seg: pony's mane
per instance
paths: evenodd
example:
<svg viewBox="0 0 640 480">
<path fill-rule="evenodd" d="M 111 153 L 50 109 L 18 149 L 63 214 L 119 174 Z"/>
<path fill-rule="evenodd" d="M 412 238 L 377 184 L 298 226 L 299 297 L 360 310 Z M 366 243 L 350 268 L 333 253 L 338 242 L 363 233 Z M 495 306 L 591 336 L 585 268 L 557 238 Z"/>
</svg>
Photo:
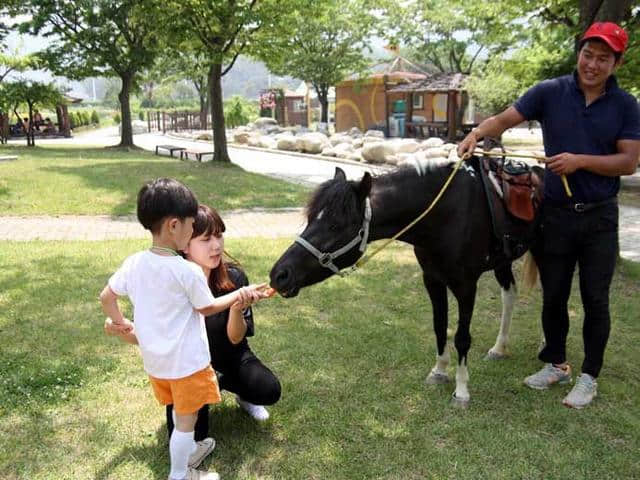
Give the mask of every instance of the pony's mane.
<svg viewBox="0 0 640 480">
<path fill-rule="evenodd" d="M 321 184 L 314 192 L 305 210 L 309 224 L 314 219 L 324 210 L 325 214 L 335 215 L 349 218 L 349 216 L 357 214 L 357 205 L 355 201 L 355 182 L 332 179 Z"/>
<path fill-rule="evenodd" d="M 317 217 L 323 210 L 325 215 L 334 215 L 343 218 L 351 218 L 358 215 L 358 205 L 356 201 L 356 188 L 357 182 L 332 179 L 323 183 L 314 191 L 308 204 L 305 209 L 308 222 Z M 404 164 L 388 172 L 373 176 L 373 180 L 376 186 L 383 189 L 391 188 L 395 185 L 405 185 L 407 181 L 423 179 L 427 174 L 448 174 L 452 164 L 442 164 L 430 163 L 424 167 L 422 174 L 412 164 Z"/>
</svg>

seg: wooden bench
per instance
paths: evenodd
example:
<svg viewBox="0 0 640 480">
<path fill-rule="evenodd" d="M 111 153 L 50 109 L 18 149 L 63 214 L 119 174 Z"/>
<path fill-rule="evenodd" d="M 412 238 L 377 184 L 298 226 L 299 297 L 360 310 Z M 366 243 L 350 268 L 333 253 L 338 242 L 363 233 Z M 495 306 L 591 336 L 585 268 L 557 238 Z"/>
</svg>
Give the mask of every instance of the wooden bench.
<svg viewBox="0 0 640 480">
<path fill-rule="evenodd" d="M 198 162 L 202 162 L 202 157 L 205 155 L 209 155 L 213 156 L 215 152 L 211 151 L 202 151 L 186 149 L 180 151 L 180 158 L 181 160 L 185 160 L 189 159 L 189 155 L 195 156 Z"/>
<path fill-rule="evenodd" d="M 418 138 L 441 137 L 447 136 L 448 124 L 445 122 L 422 122 L 406 122 L 406 136 L 411 137 Z"/>
<path fill-rule="evenodd" d="M 161 149 L 165 150 L 169 152 L 171 157 L 173 157 L 173 153 L 174 151 L 178 151 L 182 152 L 182 151 L 186 150 L 186 148 L 172 145 L 157 145 L 155 148 L 155 154 L 159 156 L 159 149 Z"/>
<path fill-rule="evenodd" d="M 16 156 L 8 155 L 6 156 L 0 156 L 0 161 L 9 161 L 16 160 L 19 158 Z"/>
</svg>

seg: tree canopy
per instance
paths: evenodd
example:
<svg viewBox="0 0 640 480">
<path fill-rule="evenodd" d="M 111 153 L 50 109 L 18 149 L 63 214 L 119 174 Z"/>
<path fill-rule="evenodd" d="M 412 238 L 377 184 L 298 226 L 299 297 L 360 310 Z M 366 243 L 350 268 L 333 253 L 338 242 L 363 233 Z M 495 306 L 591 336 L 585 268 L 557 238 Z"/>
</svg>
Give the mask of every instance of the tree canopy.
<svg viewBox="0 0 640 480">
<path fill-rule="evenodd" d="M 382 24 L 385 37 L 393 44 L 401 44 L 410 49 L 413 58 L 418 62 L 429 65 L 442 72 L 470 73 L 484 59 L 503 54 L 522 41 L 523 24 L 520 20 L 521 11 L 513 0 L 497 0 L 490 2 L 471 2 L 464 0 L 410 0 L 400 3 L 390 0 L 380 2 L 384 13 L 384 20 Z"/>
<path fill-rule="evenodd" d="M 282 75 L 290 75 L 312 84 L 317 94 L 322 107 L 321 122 L 327 122 L 327 96 L 329 88 L 335 85 L 350 75 L 362 70 L 368 63 L 364 53 L 376 19 L 370 12 L 371 3 L 366 0 L 300 0 L 294 5 L 289 20 L 282 31 L 277 31 L 267 40 L 258 54 L 274 73 Z"/>
<path fill-rule="evenodd" d="M 26 15 L 30 18 L 19 25 L 20 32 L 42 35 L 49 38 L 52 44 L 39 55 L 54 73 L 74 79 L 79 79 L 95 76 L 118 76 L 122 81 L 122 89 L 119 96 L 122 118 L 121 146 L 132 146 L 131 114 L 129 103 L 130 92 L 137 87 L 137 74 L 152 65 L 162 40 L 161 32 L 158 28 L 159 18 L 162 14 L 162 4 L 156 0 L 80 0 L 72 2 L 65 0 L 7 0 L 10 13 Z"/>
<path fill-rule="evenodd" d="M 230 161 L 227 150 L 221 79 L 232 68 L 241 53 L 249 54 L 259 43 L 258 35 L 281 27 L 289 2 L 280 0 L 170 0 L 166 3 L 174 14 L 171 24 L 167 26 L 178 44 L 191 39 L 194 50 L 203 52 L 209 61 L 207 73 L 212 116 L 214 145 L 214 159 L 220 161 Z"/>
<path fill-rule="evenodd" d="M 51 83 L 45 83 L 20 79 L 19 81 L 11 82 L 3 82 L 0 86 L 0 112 L 7 112 L 14 111 L 17 117 L 21 119 L 17 112 L 17 108 L 22 104 L 26 104 L 28 111 L 28 115 L 27 146 L 35 146 L 35 141 L 33 121 L 33 113 L 36 106 L 45 107 L 54 107 L 63 101 L 63 97 L 58 87 Z"/>
</svg>

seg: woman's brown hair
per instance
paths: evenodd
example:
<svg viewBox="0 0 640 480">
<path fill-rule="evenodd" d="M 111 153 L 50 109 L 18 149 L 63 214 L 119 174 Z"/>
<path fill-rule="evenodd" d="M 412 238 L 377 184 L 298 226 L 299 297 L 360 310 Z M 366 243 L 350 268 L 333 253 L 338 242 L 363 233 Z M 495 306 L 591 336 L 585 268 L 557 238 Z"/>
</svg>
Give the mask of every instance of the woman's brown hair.
<svg viewBox="0 0 640 480">
<path fill-rule="evenodd" d="M 194 221 L 192 238 L 204 235 L 208 236 L 212 235 L 217 236 L 221 236 L 226 229 L 224 222 L 216 210 L 206 205 L 200 204 Z M 211 270 L 208 280 L 209 287 L 215 295 L 226 293 L 238 288 L 231 279 L 228 270 L 228 263 L 224 261 L 224 256 L 218 267 Z M 225 255 L 229 256 L 225 251 Z"/>
</svg>

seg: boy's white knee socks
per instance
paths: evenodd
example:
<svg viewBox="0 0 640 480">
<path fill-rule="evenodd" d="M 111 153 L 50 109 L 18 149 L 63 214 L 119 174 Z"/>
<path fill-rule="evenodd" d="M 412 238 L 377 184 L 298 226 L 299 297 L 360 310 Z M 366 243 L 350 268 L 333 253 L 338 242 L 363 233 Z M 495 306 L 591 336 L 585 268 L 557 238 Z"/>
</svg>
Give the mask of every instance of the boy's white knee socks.
<svg viewBox="0 0 640 480">
<path fill-rule="evenodd" d="M 181 480 L 185 478 L 187 473 L 189 455 L 192 453 L 194 445 L 194 431 L 188 432 L 181 432 L 174 428 L 170 441 L 170 452 L 171 468 L 169 478 L 173 480 Z"/>
<path fill-rule="evenodd" d="M 172 409 L 171 414 L 172 412 L 172 417 L 174 426 L 174 430 L 176 429 L 177 421 L 176 416 L 175 409 Z M 197 449 L 197 445 L 195 441 L 195 439 L 193 442 L 192 449 L 190 453 L 190 455 L 196 451 Z"/>
</svg>

